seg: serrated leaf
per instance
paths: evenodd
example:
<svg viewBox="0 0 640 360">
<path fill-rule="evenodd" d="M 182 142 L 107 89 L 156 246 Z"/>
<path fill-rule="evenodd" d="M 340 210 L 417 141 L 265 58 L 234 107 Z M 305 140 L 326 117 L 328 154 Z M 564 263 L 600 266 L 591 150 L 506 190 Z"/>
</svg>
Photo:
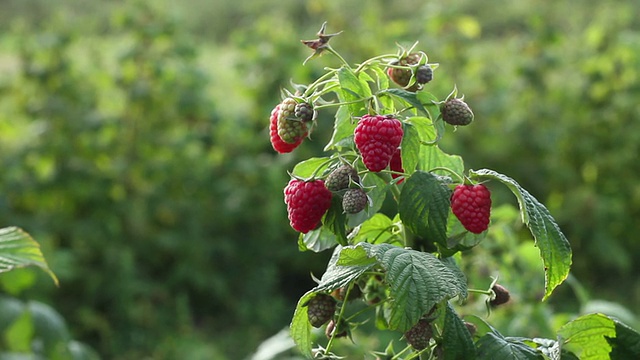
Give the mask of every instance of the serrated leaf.
<svg viewBox="0 0 640 360">
<path fill-rule="evenodd" d="M 311 325 L 308 318 L 307 308 L 306 305 L 314 295 L 314 291 L 309 291 L 300 298 L 297 304 L 290 326 L 290 333 L 294 342 L 303 355 L 308 358 L 312 358 L 312 348 Z"/>
<path fill-rule="evenodd" d="M 394 236 L 391 231 L 393 224 L 392 220 L 382 213 L 376 213 L 375 215 L 366 221 L 358 228 L 353 231 L 357 231 L 353 239 L 353 243 L 367 242 L 370 243 L 389 243 L 390 238 Z"/>
<path fill-rule="evenodd" d="M 331 291 L 346 286 L 351 282 L 357 279 L 361 275 L 377 264 L 374 262 L 364 262 L 364 264 L 348 265 L 339 265 L 340 255 L 343 249 L 353 248 L 352 246 L 348 247 L 337 246 L 333 253 L 326 270 L 314 291 Z"/>
<path fill-rule="evenodd" d="M 515 195 L 519 204 L 522 220 L 532 233 L 544 264 L 545 274 L 545 293 L 543 300 L 550 296 L 554 289 L 565 280 L 569 273 L 572 261 L 572 254 L 570 244 L 546 207 L 524 189 L 514 180 L 507 176 L 488 169 L 482 169 L 477 171 L 469 171 L 472 176 L 483 179 L 491 179 L 499 181 L 507 186 Z"/>
<path fill-rule="evenodd" d="M 300 233 L 298 243 L 300 251 L 310 250 L 317 253 L 331 248 L 337 245 L 336 235 L 329 230 L 325 227 L 321 227 L 318 229 L 312 230 L 305 234 Z"/>
<path fill-rule="evenodd" d="M 444 352 L 444 360 L 472 360 L 476 358 L 476 349 L 471 336 L 467 328 L 449 304 L 448 303 L 445 312 L 444 326 L 442 336 L 443 342 L 442 344 Z"/>
<path fill-rule="evenodd" d="M 416 128 L 412 123 L 404 123 L 404 133 L 401 145 L 401 155 L 403 168 L 406 173 L 410 174 L 414 172 L 419 161 L 421 144 L 419 131 Z"/>
<path fill-rule="evenodd" d="M 390 304 L 389 328 L 404 332 L 417 323 L 421 316 L 427 313 L 438 303 L 444 300 L 453 298 L 466 292 L 466 282 L 461 282 L 459 277 L 440 260 L 432 254 L 399 247 L 387 244 L 380 244 L 376 245 L 365 243 L 361 243 L 357 245 L 365 249 L 369 257 L 376 257 L 378 264 L 386 270 L 386 281 L 389 285 L 392 300 Z"/>
<path fill-rule="evenodd" d="M 430 115 L 428 111 L 418 99 L 416 96 L 416 93 L 412 92 L 402 89 L 397 89 L 393 88 L 389 89 L 383 90 L 378 93 L 379 95 L 383 94 L 387 94 L 391 95 L 405 103 L 413 107 L 424 115 L 430 118 Z"/>
<path fill-rule="evenodd" d="M 293 175 L 300 178 L 308 178 L 315 174 L 320 174 L 329 167 L 330 163 L 330 158 L 326 157 L 312 157 L 295 165 L 292 171 Z"/>
<path fill-rule="evenodd" d="M 616 325 L 612 319 L 602 314 L 589 314 L 578 318 L 566 324 L 558 330 L 558 337 L 563 341 L 563 348 L 571 351 L 575 354 L 582 360 L 608 359 L 612 348 L 606 338 L 616 338 Z"/>
<path fill-rule="evenodd" d="M 338 93 L 341 102 L 351 102 L 348 106 L 351 116 L 361 116 L 366 113 L 365 100 L 372 97 L 371 90 L 365 80 L 360 80 L 351 69 L 347 67 L 342 67 L 337 72 L 340 89 Z"/>
<path fill-rule="evenodd" d="M 340 255 L 336 264 L 340 266 L 371 266 L 377 263 L 375 258 L 370 258 L 365 250 L 361 247 L 344 247 L 340 253 Z"/>
<path fill-rule="evenodd" d="M 399 211 L 400 217 L 409 230 L 415 234 L 425 239 L 436 242 L 442 242 L 446 243 L 447 235 L 447 220 L 449 212 L 451 191 L 448 187 L 443 185 L 436 176 L 430 173 L 422 171 L 416 171 L 406 180 L 401 192 L 399 199 Z"/>
<path fill-rule="evenodd" d="M 20 268 L 30 266 L 36 266 L 40 268 L 48 274 L 52 278 L 56 285 L 58 285 L 58 280 L 56 276 L 49 267 L 40 249 L 40 246 L 28 233 L 17 227 L 7 227 L 0 229 L 0 273 L 9 271 L 16 268 Z"/>
<path fill-rule="evenodd" d="M 424 105 L 431 115 L 430 117 L 433 121 L 432 125 L 436 134 L 435 138 L 431 141 L 436 144 L 443 136 L 445 132 L 445 124 L 440 114 L 440 108 L 437 104 L 438 100 L 434 95 L 428 92 L 422 91 L 417 93 L 417 97 L 420 102 Z"/>
<path fill-rule="evenodd" d="M 329 142 L 324 149 L 326 151 L 345 146 L 353 136 L 357 123 L 358 122 L 353 120 L 346 104 L 338 107 L 335 115 L 334 128 L 331 140 Z"/>
<path fill-rule="evenodd" d="M 335 240 L 341 245 L 347 245 L 348 243 L 346 232 L 346 216 L 343 210 L 342 205 L 342 199 L 338 196 L 333 196 L 331 207 L 327 211 L 324 217 L 323 223 L 323 227 L 327 227 L 335 236 Z"/>
<path fill-rule="evenodd" d="M 504 337 L 496 331 L 493 331 L 486 334 L 476 343 L 477 351 L 477 360 L 490 360 L 499 359 L 522 360 L 543 360 L 544 358 L 540 352 L 524 343 L 518 339 Z"/>
</svg>

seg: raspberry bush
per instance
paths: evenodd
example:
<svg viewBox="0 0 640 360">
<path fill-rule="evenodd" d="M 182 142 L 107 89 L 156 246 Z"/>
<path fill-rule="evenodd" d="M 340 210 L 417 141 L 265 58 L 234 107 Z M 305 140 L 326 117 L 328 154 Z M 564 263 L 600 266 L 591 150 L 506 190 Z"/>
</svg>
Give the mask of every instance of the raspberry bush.
<svg viewBox="0 0 640 360">
<path fill-rule="evenodd" d="M 300 232 L 297 243 L 301 251 L 333 251 L 325 272 L 317 281 L 318 285 L 300 298 L 291 323 L 291 335 L 300 351 L 308 358 L 338 359 L 340 355 L 333 352 L 337 342 L 367 321 L 374 323 L 377 329 L 397 332 L 397 338 L 382 349 L 369 349 L 377 358 L 398 359 L 511 359 L 574 358 L 584 352 L 597 352 L 607 344 L 637 356 L 637 349 L 629 350 L 640 335 L 614 319 L 598 314 L 586 315 L 567 324 L 559 330 L 557 339 L 535 339 L 513 338 L 502 335 L 480 316 L 458 313 L 458 305 L 470 300 L 469 293 L 485 302 L 487 311 L 509 300 L 508 291 L 494 280 L 489 289 L 472 289 L 462 270 L 462 252 L 481 246 L 491 228 L 490 218 L 492 202 L 490 188 L 505 185 L 517 198 L 522 221 L 529 229 L 539 250 L 545 277 L 544 300 L 568 277 L 572 259 L 570 245 L 546 207 L 510 177 L 489 169 L 466 169 L 462 157 L 445 153 L 438 145 L 448 126 L 470 125 L 474 116 L 470 106 L 459 97 L 457 88 L 442 99 L 428 91 L 439 63 L 430 63 L 426 53 L 413 47 L 350 64 L 328 43 L 336 34 L 325 34 L 326 23 L 318 34 L 318 39 L 302 41 L 314 51 L 304 63 L 324 54 L 332 54 L 339 63 L 337 67 L 326 67 L 326 72 L 309 85 L 295 85 L 295 96 L 285 89 L 283 102 L 271 113 L 271 142 L 279 153 L 294 151 L 307 136 L 312 141 L 326 141 L 325 154 L 302 161 L 291 170 L 292 178 L 284 192 L 292 228 Z M 315 127 L 332 126 L 333 133 L 330 139 L 313 138 L 311 132 Z M 333 113 L 334 123 L 318 123 L 316 113 Z M 285 120 L 305 127 L 273 131 Z M 317 326 L 325 326 L 326 340 L 311 330 Z M 589 337 L 584 328 L 601 329 L 601 336 Z M 472 126 L 483 126 L 481 118 Z M 287 112 L 286 120 L 278 115 Z"/>
</svg>

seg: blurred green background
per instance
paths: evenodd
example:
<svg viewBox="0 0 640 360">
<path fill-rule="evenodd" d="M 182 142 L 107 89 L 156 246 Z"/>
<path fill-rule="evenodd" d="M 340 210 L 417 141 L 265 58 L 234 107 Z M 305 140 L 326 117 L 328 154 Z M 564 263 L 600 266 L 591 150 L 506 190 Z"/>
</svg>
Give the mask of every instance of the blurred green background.
<svg viewBox="0 0 640 360">
<path fill-rule="evenodd" d="M 619 1 L 613 6 L 601 1 L 393 1 L 225 1 L 2 0 L 0 16 L 0 213 L 3 226 L 17 225 L 34 235 L 61 284 L 57 289 L 44 274 L 30 269 L 0 276 L 4 295 L 48 304 L 63 317 L 71 335 L 107 359 L 243 359 L 253 352 L 260 342 L 287 326 L 298 297 L 314 285 L 309 274 L 321 275 L 329 254 L 298 253 L 296 233 L 289 227 L 281 192 L 295 162 L 320 154 L 331 133 L 332 114 L 321 114 L 315 135 L 292 154 L 277 157 L 268 140 L 268 114 L 279 101 L 281 88 L 314 80 L 325 66 L 340 66 L 330 55 L 301 66 L 309 51 L 298 40 L 312 38 L 324 20 L 330 32 L 345 31 L 331 43 L 351 63 L 421 41 L 419 47 L 440 65 L 427 90 L 444 99 L 455 84 L 476 113 L 474 125 L 447 134 L 441 145 L 446 152 L 462 155 L 468 168 L 491 168 L 511 176 L 549 207 L 574 248 L 573 276 L 547 303 L 540 303 L 543 280 L 540 261 L 514 210 L 515 200 L 502 188 L 494 188 L 494 226 L 489 239 L 473 254 L 466 255 L 471 286 L 481 288 L 497 273 L 512 290 L 515 299 L 508 309 L 489 318 L 509 335 L 550 336 L 560 320 L 593 309 L 624 317 L 633 327 L 638 325 L 633 313 L 640 313 L 640 165 L 640 4 L 634 0 Z M 10 338 L 2 337 L 3 348 L 12 348 Z"/>
</svg>

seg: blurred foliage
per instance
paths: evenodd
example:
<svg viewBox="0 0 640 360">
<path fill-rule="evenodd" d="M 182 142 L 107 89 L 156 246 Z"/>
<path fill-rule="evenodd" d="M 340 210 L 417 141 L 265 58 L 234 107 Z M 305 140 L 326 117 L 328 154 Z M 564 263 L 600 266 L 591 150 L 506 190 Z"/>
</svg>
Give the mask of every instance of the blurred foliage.
<svg viewBox="0 0 640 360">
<path fill-rule="evenodd" d="M 330 31 L 346 31 L 332 42 L 347 59 L 364 58 L 418 41 L 431 60 L 447 66 L 436 71 L 431 91 L 445 97 L 454 82 L 476 114 L 474 125 L 445 138 L 444 150 L 462 155 L 468 168 L 488 167 L 509 174 L 549 207 L 574 247 L 574 278 L 606 302 L 580 301 L 568 284 L 547 305 L 538 303 L 536 266 L 525 265 L 535 259 L 518 245 L 527 238 L 521 232 L 495 227 L 495 239 L 512 245 L 514 253 L 498 254 L 487 241 L 481 253 L 472 255 L 479 278 L 469 278 L 474 286 L 497 272 L 521 299 L 499 327 L 514 335 L 556 329 L 556 324 L 529 322 L 512 314 L 547 314 L 555 308 L 571 313 L 619 302 L 640 313 L 640 245 L 635 239 L 640 208 L 637 159 L 640 131 L 640 25 L 634 0 L 619 1 L 613 6 L 597 1 L 554 2 L 466 1 L 434 2 L 384 1 L 196 1 L 188 2 L 60 1 L 4 1 L 0 21 L 0 190 L 0 214 L 5 225 L 20 225 L 42 243 L 45 256 L 62 283 L 58 290 L 43 276 L 37 277 L 38 285 L 19 294 L 51 304 L 67 320 L 74 337 L 92 345 L 105 359 L 176 358 L 188 352 L 192 358 L 243 358 L 263 339 L 287 325 L 296 299 L 310 286 L 309 270 L 320 276 L 327 256 L 297 252 L 296 235 L 288 226 L 281 193 L 295 160 L 319 154 L 331 131 L 321 126 L 310 141 L 288 156 L 276 157 L 267 140 L 267 117 L 288 82 L 304 83 L 317 76 L 323 66 L 339 66 L 330 58 L 321 57 L 303 67 L 299 65 L 309 52 L 298 41 L 313 37 L 322 21 L 328 21 Z M 507 202 L 511 195 L 495 192 L 495 204 Z"/>
</svg>

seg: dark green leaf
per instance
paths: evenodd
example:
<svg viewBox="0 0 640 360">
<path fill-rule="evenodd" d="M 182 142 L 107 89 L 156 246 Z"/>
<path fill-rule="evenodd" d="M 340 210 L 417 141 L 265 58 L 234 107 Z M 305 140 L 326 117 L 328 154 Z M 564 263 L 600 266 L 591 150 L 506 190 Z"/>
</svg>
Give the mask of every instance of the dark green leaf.
<svg viewBox="0 0 640 360">
<path fill-rule="evenodd" d="M 612 360 L 640 359 L 640 333 L 625 324 L 613 319 L 615 324 L 616 336 L 615 338 L 607 338 L 612 348 L 610 356 Z"/>
<path fill-rule="evenodd" d="M 477 349 L 477 360 L 484 360 L 506 359 L 515 360 L 543 360 L 544 358 L 542 354 L 535 349 L 516 339 L 505 338 L 500 334 L 494 331 L 486 334 L 476 343 Z"/>
<path fill-rule="evenodd" d="M 449 304 L 447 304 L 445 312 L 444 326 L 442 336 L 443 342 L 442 344 L 444 352 L 444 360 L 471 360 L 476 358 L 476 349 L 471 336 L 467 328 Z"/>
<path fill-rule="evenodd" d="M 335 239 L 339 244 L 344 245 L 348 244 L 346 233 L 346 216 L 343 210 L 342 205 L 342 201 L 341 197 L 337 196 L 333 196 L 331 206 L 325 215 L 323 222 L 323 227 L 327 227 L 335 236 Z"/>
<path fill-rule="evenodd" d="M 394 89 L 387 89 L 379 92 L 379 94 L 389 94 L 395 97 L 409 105 L 413 107 L 420 112 L 426 116 L 431 117 L 428 111 L 418 99 L 416 93 L 412 92 L 402 89 L 398 89 L 392 88 Z"/>
<path fill-rule="evenodd" d="M 371 200 L 373 204 L 368 208 L 369 213 L 374 214 L 378 212 L 383 205 L 385 199 L 387 194 L 388 186 L 384 179 L 379 176 L 379 173 L 367 173 L 361 180 L 362 186 L 368 189 L 367 194 Z"/>
<path fill-rule="evenodd" d="M 399 214 L 404 224 L 415 234 L 430 241 L 446 243 L 447 219 L 449 213 L 451 192 L 449 188 L 443 184 L 437 177 L 430 173 L 421 171 L 417 171 L 407 179 L 402 189 L 399 199 Z"/>
<path fill-rule="evenodd" d="M 361 275 L 373 267 L 377 263 L 360 258 L 361 253 L 355 252 L 351 250 L 347 252 L 342 262 L 350 265 L 339 265 L 339 261 L 341 260 L 341 253 L 343 249 L 353 249 L 353 246 L 345 247 L 337 246 L 329 262 L 326 270 L 314 291 L 331 291 L 346 286 L 351 282 L 355 280 Z"/>
<path fill-rule="evenodd" d="M 518 201 L 523 222 L 527 225 L 531 232 L 539 249 L 545 268 L 545 299 L 552 293 L 555 288 L 565 280 L 569 273 L 572 260 L 572 252 L 568 241 L 553 218 L 548 209 L 510 177 L 488 169 L 469 172 L 472 176 L 483 179 L 492 179 L 497 180 L 506 185 L 514 194 Z"/>
<path fill-rule="evenodd" d="M 437 303 L 466 293 L 466 282 L 461 281 L 458 275 L 432 254 L 399 247 L 387 244 L 374 245 L 366 243 L 361 243 L 357 245 L 365 249 L 369 257 L 375 257 L 380 265 L 386 270 L 386 281 L 389 285 L 392 300 L 390 304 L 389 324 L 390 328 L 404 332 L 414 325 L 422 316 L 430 311 Z"/>
</svg>

